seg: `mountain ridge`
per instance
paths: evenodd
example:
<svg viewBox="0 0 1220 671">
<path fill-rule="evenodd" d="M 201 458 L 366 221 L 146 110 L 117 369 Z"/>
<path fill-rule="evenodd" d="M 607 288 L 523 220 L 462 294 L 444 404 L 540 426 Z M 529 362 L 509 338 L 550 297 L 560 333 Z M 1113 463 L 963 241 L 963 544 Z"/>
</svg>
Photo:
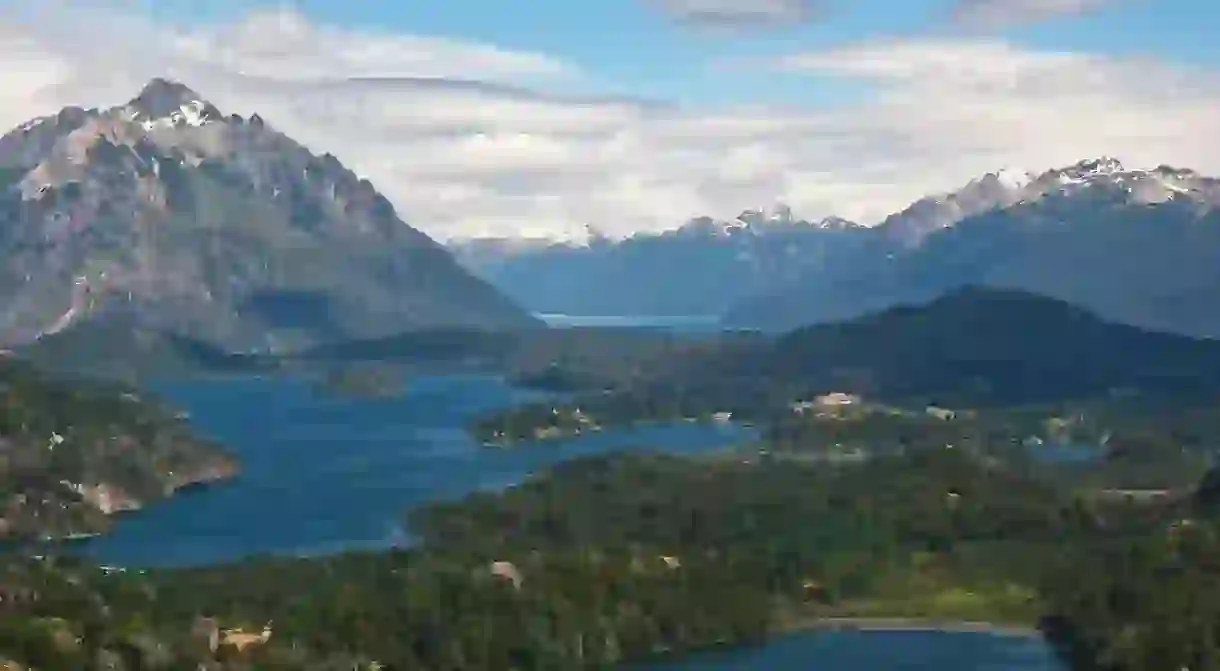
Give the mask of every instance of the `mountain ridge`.
<svg viewBox="0 0 1220 671">
<path fill-rule="evenodd" d="M 593 232 L 585 243 L 511 239 L 480 239 L 451 241 L 448 246 L 466 266 L 536 313 L 560 313 L 576 315 L 637 315 L 694 316 L 719 314 L 735 302 L 777 282 L 796 279 L 805 268 L 835 254 L 838 248 L 852 246 L 864 226 L 834 216 L 814 222 L 796 218 L 787 206 L 780 205 L 770 209 L 745 210 L 731 221 L 697 216 L 678 228 L 658 233 L 639 233 L 622 240 L 612 240 Z"/>
<path fill-rule="evenodd" d="M 940 213 L 953 212 L 952 197 L 920 201 L 883 224 L 876 241 L 836 264 L 824 266 L 771 293 L 748 298 L 726 312 L 726 323 L 783 330 L 804 324 L 840 320 L 896 304 L 927 300 L 956 287 L 975 284 L 1021 289 L 1078 303 L 1114 321 L 1199 337 L 1220 337 L 1220 319 L 1208 308 L 1220 293 L 1220 180 L 1188 170 L 1162 166 L 1149 170 L 1132 170 L 1113 159 L 1095 159 L 1040 174 L 1004 197 L 1016 202 L 988 208 L 929 230 L 927 212 L 939 202 L 949 203 Z M 913 218 L 900 218 L 921 207 Z"/>
<path fill-rule="evenodd" d="M 512 240 L 454 243 L 449 246 L 469 267 L 536 312 L 593 315 L 719 316 L 727 326 L 784 330 L 805 324 L 842 320 L 897 304 L 931 300 L 945 291 L 967 285 L 1009 286 L 1076 302 L 1116 321 L 1203 337 L 1220 337 L 1220 316 L 1209 316 L 1211 305 L 1220 295 L 1220 226 L 1211 224 L 1220 208 L 1220 179 L 1177 167 L 1134 168 L 1113 157 L 1101 156 L 1038 172 L 1004 169 L 978 176 L 957 189 L 921 198 L 872 227 L 830 218 L 817 222 L 802 221 L 786 206 L 744 212 L 733 220 L 699 216 L 670 231 L 637 234 L 620 241 L 596 235 L 585 245 Z"/>
<path fill-rule="evenodd" d="M 1100 156 L 1038 173 L 1007 169 L 986 173 L 955 190 L 924 197 L 882 221 L 878 226 L 887 236 L 909 247 L 918 245 L 926 236 L 966 219 L 989 211 L 1058 196 L 1076 195 L 1085 190 L 1097 188 L 1126 193 L 1134 203 L 1150 204 L 1167 201 L 1180 194 L 1189 194 L 1194 191 L 1212 205 L 1220 204 L 1220 180 L 1200 176 L 1196 172 L 1162 165 L 1152 169 L 1131 169 L 1114 157 Z"/>
<path fill-rule="evenodd" d="M 657 389 L 715 390 L 738 403 L 777 394 L 774 403 L 839 391 L 892 400 L 956 403 L 969 407 L 1086 399 L 1113 394 L 1149 394 L 1154 397 L 1208 398 L 1220 388 L 1220 342 L 1114 322 L 1081 305 L 1018 289 L 963 285 L 929 300 L 895 305 L 842 321 L 804 326 L 780 335 L 734 346 L 732 355 L 697 355 L 654 381 Z"/>
</svg>

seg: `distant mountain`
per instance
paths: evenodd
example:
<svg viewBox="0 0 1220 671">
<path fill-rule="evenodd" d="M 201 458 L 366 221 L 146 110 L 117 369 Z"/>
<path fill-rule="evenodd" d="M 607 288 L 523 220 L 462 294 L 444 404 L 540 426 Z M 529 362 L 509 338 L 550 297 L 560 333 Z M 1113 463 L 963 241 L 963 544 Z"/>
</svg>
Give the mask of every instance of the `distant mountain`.
<svg viewBox="0 0 1220 671">
<path fill-rule="evenodd" d="M 498 267 L 508 260 L 524 254 L 535 253 L 553 246 L 561 246 L 565 244 L 546 238 L 485 237 L 454 240 L 446 245 L 449 250 L 462 265 L 476 272 L 487 271 Z"/>
<path fill-rule="evenodd" d="M 846 391 L 882 398 L 913 398 L 967 404 L 1044 402 L 1092 397 L 1112 393 L 1144 393 L 1160 396 L 1213 394 L 1220 391 L 1220 342 L 1146 330 L 1103 320 L 1091 312 L 1069 303 L 1016 290 L 969 287 L 952 290 L 927 304 L 896 307 L 843 322 L 804 327 L 774 339 L 739 344 L 727 351 L 701 354 L 668 371 L 655 384 L 660 388 L 680 388 L 692 396 L 722 387 L 726 405 L 778 395 L 776 403 L 815 393 Z"/>
<path fill-rule="evenodd" d="M 747 211 L 728 222 L 707 217 L 695 218 L 672 232 L 639 234 L 617 241 L 594 234 L 587 244 L 560 243 L 548 244 L 535 241 L 477 239 L 450 243 L 450 250 L 473 270 L 516 301 L 536 312 L 578 315 L 648 315 L 689 316 L 718 315 L 739 300 L 788 283 L 865 240 L 862 226 L 837 218 L 813 222 L 796 219 L 788 208 L 781 206 L 771 211 Z"/>
<path fill-rule="evenodd" d="M 974 180 L 955 192 L 922 198 L 903 210 L 887 217 L 877 228 L 884 239 L 904 247 L 917 246 L 928 236 L 973 215 L 1019 203 L 1026 193 L 1036 191 L 1035 178 L 1027 173 L 1013 170 L 1002 170 Z"/>
<path fill-rule="evenodd" d="M 898 304 L 923 302 L 963 285 L 988 285 L 1021 289 L 1071 301 L 1112 320 L 1196 336 L 1220 336 L 1220 257 L 1220 180 L 1165 166 L 1150 170 L 1131 170 L 1114 159 L 1102 158 L 1036 175 L 992 174 L 952 194 L 920 201 L 874 228 L 871 241 L 830 263 L 815 267 L 780 290 L 743 300 L 726 314 L 726 323 L 779 329 L 845 319 Z"/>
<path fill-rule="evenodd" d="M 519 327 L 537 324 L 521 308 L 459 266 L 439 244 L 401 221 L 389 201 L 330 155 L 316 156 L 257 116 L 227 115 L 180 83 L 155 78 L 129 103 L 105 110 L 65 109 L 56 115 L 30 121 L 0 138 L 0 339 L 8 343 L 27 342 L 100 317 L 114 315 L 145 328 L 184 335 L 228 349 L 290 347 L 439 326 Z"/>
</svg>

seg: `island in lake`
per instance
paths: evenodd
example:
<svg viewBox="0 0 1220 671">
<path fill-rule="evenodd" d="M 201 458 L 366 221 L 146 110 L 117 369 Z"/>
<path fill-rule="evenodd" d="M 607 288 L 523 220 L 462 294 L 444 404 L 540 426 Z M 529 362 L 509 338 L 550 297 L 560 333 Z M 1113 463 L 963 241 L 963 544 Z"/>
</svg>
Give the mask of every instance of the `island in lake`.
<svg viewBox="0 0 1220 671">
<path fill-rule="evenodd" d="M 352 364 L 332 368 L 326 372 L 318 383 L 317 388 L 324 393 L 337 396 L 359 398 L 377 398 L 397 395 L 402 393 L 406 384 L 405 373 L 399 369 L 384 365 L 364 365 Z"/>
</svg>

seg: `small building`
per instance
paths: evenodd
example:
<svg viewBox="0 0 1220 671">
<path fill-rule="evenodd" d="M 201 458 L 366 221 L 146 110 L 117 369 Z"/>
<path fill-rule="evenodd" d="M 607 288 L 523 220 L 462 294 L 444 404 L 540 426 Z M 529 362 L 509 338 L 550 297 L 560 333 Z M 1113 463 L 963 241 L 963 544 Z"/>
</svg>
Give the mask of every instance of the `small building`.
<svg viewBox="0 0 1220 671">
<path fill-rule="evenodd" d="M 224 630 L 221 634 L 220 645 L 230 646 L 234 648 L 239 652 L 244 651 L 247 647 L 266 644 L 272 636 L 272 626 L 269 621 L 260 633 L 256 633 L 248 632 L 242 629 L 232 629 Z"/>
<path fill-rule="evenodd" d="M 496 577 L 507 580 L 512 583 L 515 589 L 520 589 L 523 578 L 518 568 L 512 562 L 504 561 L 494 561 L 490 566 L 490 573 Z"/>
<path fill-rule="evenodd" d="M 817 581 L 810 579 L 806 579 L 802 584 L 802 596 L 804 601 L 824 604 L 829 602 L 828 592 L 824 585 Z"/>
<path fill-rule="evenodd" d="M 953 410 L 932 405 L 927 407 L 925 411 L 927 415 L 942 420 L 947 421 L 954 420 L 958 414 Z"/>
<path fill-rule="evenodd" d="M 841 392 L 834 392 L 819 396 L 815 399 L 815 403 L 819 406 L 824 408 L 839 407 L 853 405 L 859 403 L 860 399 L 857 395 Z"/>
</svg>

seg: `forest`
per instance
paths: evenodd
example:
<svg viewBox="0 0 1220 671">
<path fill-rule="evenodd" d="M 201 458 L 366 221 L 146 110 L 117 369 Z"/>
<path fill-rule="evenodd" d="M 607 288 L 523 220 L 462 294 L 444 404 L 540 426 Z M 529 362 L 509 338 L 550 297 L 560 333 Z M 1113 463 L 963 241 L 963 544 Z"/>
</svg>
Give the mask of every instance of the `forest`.
<svg viewBox="0 0 1220 671">
<path fill-rule="evenodd" d="M 886 406 L 921 412 L 928 406 L 973 410 L 1060 407 L 1067 403 L 1106 403 L 1129 398 L 1136 406 L 1199 406 L 1220 395 L 1220 344 L 1106 322 L 1068 303 L 1017 291 L 966 288 L 921 306 L 900 307 L 847 322 L 812 326 L 776 336 L 743 333 L 670 343 L 637 336 L 637 348 L 607 337 L 617 349 L 539 342 L 529 357 L 518 351 L 505 362 L 510 379 L 565 393 L 564 407 L 578 408 L 602 427 L 651 420 L 705 418 L 722 413 L 759 425 L 771 424 L 791 412 L 792 406 L 825 394 L 847 392 Z M 478 438 L 528 439 L 554 423 L 550 404 L 510 409 L 476 421 L 471 428 Z"/>
<path fill-rule="evenodd" d="M 382 668 L 403 669 L 554 669 L 593 668 L 718 646 L 746 644 L 832 616 L 902 616 L 949 620 L 978 620 L 1041 628 L 1079 669 L 1153 669 L 1168 647 L 1192 669 L 1220 663 L 1210 645 L 1217 621 L 1196 598 L 1216 585 L 1215 482 L 1156 502 L 1096 498 L 969 450 L 941 447 L 826 467 L 757 459 L 682 458 L 648 455 L 596 457 L 565 463 L 502 493 L 482 493 L 416 511 L 408 521 L 423 543 L 417 549 L 305 559 L 264 559 L 210 568 L 108 572 L 64 556 L 35 561 L 10 554 L 2 584 L 7 594 L 26 592 L 29 598 L 10 601 L 1 649 L 27 667 L 42 669 L 140 668 L 299 669 Z M 222 641 L 214 651 L 199 632 L 201 621 L 256 634 L 269 622 L 270 637 L 240 649 Z M 1182 618 L 1183 627 L 1161 627 L 1166 618 Z"/>
</svg>

